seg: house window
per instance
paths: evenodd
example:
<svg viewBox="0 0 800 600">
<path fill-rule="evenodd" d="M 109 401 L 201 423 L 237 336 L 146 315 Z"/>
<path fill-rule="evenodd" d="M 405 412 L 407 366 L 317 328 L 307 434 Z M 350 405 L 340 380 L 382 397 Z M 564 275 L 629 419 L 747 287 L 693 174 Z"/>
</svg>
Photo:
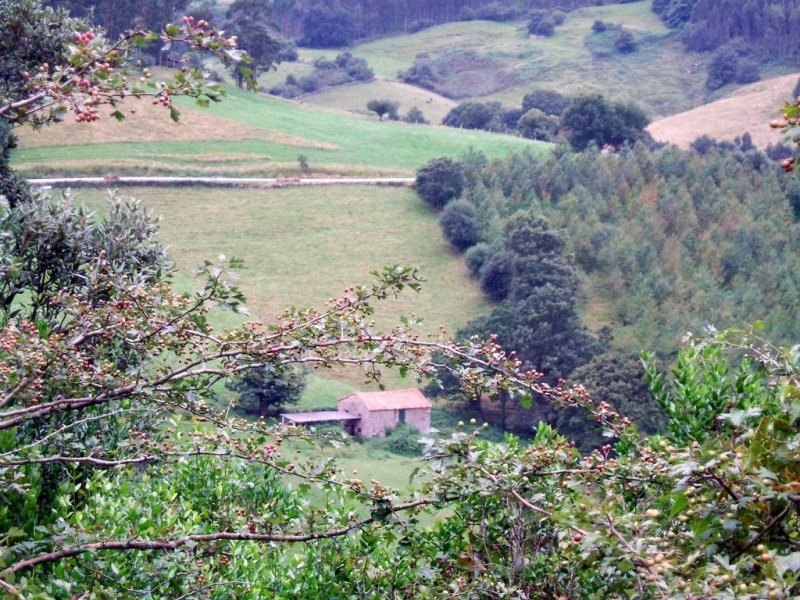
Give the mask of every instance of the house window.
<svg viewBox="0 0 800 600">
<path fill-rule="evenodd" d="M 402 424 L 406 423 L 406 411 L 405 409 L 400 409 L 402 410 L 399 410 L 398 421 L 401 425 Z"/>
</svg>

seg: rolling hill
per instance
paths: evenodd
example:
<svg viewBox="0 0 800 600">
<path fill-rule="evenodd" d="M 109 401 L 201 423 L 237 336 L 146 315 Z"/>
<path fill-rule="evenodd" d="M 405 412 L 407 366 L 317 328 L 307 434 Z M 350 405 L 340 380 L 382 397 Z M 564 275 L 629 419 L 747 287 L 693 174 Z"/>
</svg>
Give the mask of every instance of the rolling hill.
<svg viewBox="0 0 800 600">
<path fill-rule="evenodd" d="M 511 136 L 395 122 L 380 122 L 377 117 L 308 105 L 228 88 L 228 95 L 222 103 L 213 105 L 206 110 L 197 108 L 187 99 L 181 99 L 182 122 L 176 124 L 169 122 L 168 116 L 146 101 L 129 104 L 137 109 L 137 113 L 119 124 L 104 118 L 100 124 L 64 123 L 59 126 L 57 138 L 50 135 L 51 130 L 21 132 L 19 148 L 14 151 L 12 158 L 15 169 L 27 176 L 94 174 L 115 173 L 121 175 L 167 174 L 180 175 L 202 174 L 267 176 L 290 175 L 298 172 L 298 156 L 304 155 L 314 173 L 369 176 L 412 175 L 420 165 L 436 156 L 458 156 L 471 147 L 479 149 L 488 156 L 501 156 L 512 150 L 530 149 L 535 152 L 545 152 L 550 145 Z"/>
<path fill-rule="evenodd" d="M 518 106 L 525 93 L 536 87 L 559 90 L 563 93 L 600 92 L 617 99 L 638 101 L 654 116 L 674 114 L 694 107 L 705 101 L 705 71 L 697 66 L 707 57 L 686 52 L 680 42 L 650 9 L 650 1 L 583 8 L 568 13 L 565 21 L 550 38 L 528 36 L 525 21 L 502 23 L 486 21 L 456 22 L 429 28 L 414 34 L 387 37 L 353 46 L 351 53 L 366 59 L 378 78 L 398 79 L 398 72 L 408 69 L 419 54 L 450 65 L 445 88 L 461 93 L 457 97 L 500 101 L 509 106 Z M 622 26 L 633 33 L 640 48 L 631 54 L 619 54 L 613 48 L 613 33 L 593 34 L 592 25 L 597 20 Z M 301 49 L 301 63 L 286 63 L 270 76 L 270 81 L 279 82 L 289 73 L 299 73 L 316 58 L 323 55 L 330 58 L 338 51 Z"/>
<path fill-rule="evenodd" d="M 768 126 L 769 121 L 777 117 L 777 108 L 791 99 L 791 93 L 798 79 L 798 73 L 757 82 L 737 89 L 727 97 L 705 105 L 656 121 L 649 126 L 648 130 L 656 140 L 675 144 L 686 149 L 698 136 L 707 135 L 720 140 L 732 140 L 746 132 L 750 133 L 754 144 L 762 149 L 768 145 L 780 142 L 784 135 L 778 130 L 772 129 Z"/>
</svg>

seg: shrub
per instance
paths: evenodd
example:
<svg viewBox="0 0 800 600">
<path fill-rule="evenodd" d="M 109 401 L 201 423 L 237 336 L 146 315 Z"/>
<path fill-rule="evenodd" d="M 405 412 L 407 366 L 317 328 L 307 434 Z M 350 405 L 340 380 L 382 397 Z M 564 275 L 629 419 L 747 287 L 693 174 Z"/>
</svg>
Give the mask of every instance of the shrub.
<svg viewBox="0 0 800 600">
<path fill-rule="evenodd" d="M 632 33 L 629 31 L 622 29 L 616 34 L 614 44 L 616 49 L 621 53 L 626 54 L 636 51 L 638 45 Z"/>
<path fill-rule="evenodd" d="M 506 250 L 502 250 L 495 253 L 486 261 L 484 266 L 481 271 L 480 286 L 485 295 L 491 299 L 497 301 L 505 299 L 508 295 L 513 273 L 513 254 Z"/>
<path fill-rule="evenodd" d="M 478 240 L 477 216 L 475 208 L 465 200 L 456 200 L 446 205 L 440 220 L 440 226 L 445 237 L 452 245 L 462 251 L 476 244 Z"/>
<path fill-rule="evenodd" d="M 382 120 L 384 117 L 394 120 L 399 120 L 398 112 L 399 104 L 398 102 L 385 99 L 372 99 L 367 104 L 367 108 L 368 110 L 376 113 Z"/>
<path fill-rule="evenodd" d="M 538 109 L 549 115 L 561 116 L 569 104 L 570 100 L 558 92 L 553 90 L 541 89 L 535 89 L 524 96 L 522 103 L 522 108 L 523 114 L 532 109 Z"/>
<path fill-rule="evenodd" d="M 493 251 L 490 245 L 484 242 L 481 242 L 474 245 L 467 250 L 465 254 L 465 263 L 473 276 L 479 276 L 484 265 L 493 253 Z"/>
<path fill-rule="evenodd" d="M 544 141 L 552 141 L 558 130 L 560 123 L 557 117 L 545 114 L 542 110 L 532 108 L 523 115 L 519 120 L 517 124 L 517 128 L 520 134 L 525 138 Z"/>
<path fill-rule="evenodd" d="M 295 62 L 298 60 L 299 56 L 297 48 L 294 42 L 287 41 L 281 48 L 278 53 L 278 57 L 279 61 L 284 62 Z"/>
<path fill-rule="evenodd" d="M 424 116 L 421 110 L 414 105 L 403 118 L 404 122 L 420 124 L 429 124 L 430 122 Z"/>
<path fill-rule="evenodd" d="M 298 82 L 299 86 L 303 93 L 310 93 L 318 90 L 322 87 L 322 83 L 321 79 L 316 75 L 312 74 L 310 75 L 306 75 L 301 77 Z"/>
<path fill-rule="evenodd" d="M 435 24 L 433 20 L 427 19 L 418 19 L 411 22 L 408 27 L 408 33 L 415 33 L 434 26 Z"/>
<path fill-rule="evenodd" d="M 399 72 L 397 77 L 404 82 L 415 85 L 431 90 L 435 90 L 437 86 L 442 80 L 435 63 L 430 59 L 425 56 L 417 56 L 413 64 L 408 70 Z"/>
<path fill-rule="evenodd" d="M 528 31 L 530 35 L 538 35 L 548 37 L 553 36 L 556 25 L 554 21 L 548 16 L 541 19 L 531 19 L 528 24 Z"/>
<path fill-rule="evenodd" d="M 476 16 L 475 12 L 473 8 L 469 6 L 464 6 L 461 10 L 459 14 L 459 19 L 462 21 L 470 21 L 475 20 Z"/>
<path fill-rule="evenodd" d="M 708 52 L 714 50 L 719 44 L 717 39 L 711 32 L 707 26 L 699 23 L 690 23 L 685 26 L 681 34 L 681 39 L 684 45 L 688 50 L 698 52 Z"/>
<path fill-rule="evenodd" d="M 601 33 L 605 31 L 606 31 L 607 27 L 606 23 L 601 20 L 595 20 L 592 27 L 592 31 L 595 33 Z"/>
<path fill-rule="evenodd" d="M 475 14 L 478 19 L 499 22 L 505 22 L 513 20 L 520 16 L 520 12 L 513 7 L 505 5 L 499 2 L 493 2 L 491 3 L 479 8 Z"/>
<path fill-rule="evenodd" d="M 419 456 L 422 451 L 422 446 L 419 442 L 421 435 L 420 431 L 414 426 L 406 424 L 400 424 L 388 432 L 383 444 L 387 450 L 393 453 L 405 456 Z"/>
<path fill-rule="evenodd" d="M 550 13 L 550 17 L 553 21 L 556 27 L 563 24 L 566 19 L 567 13 L 559 9 L 555 9 Z"/>
<path fill-rule="evenodd" d="M 742 84 L 757 82 L 760 78 L 759 65 L 751 59 L 744 58 L 739 60 L 736 66 L 735 81 Z"/>
<path fill-rule="evenodd" d="M 445 157 L 433 159 L 424 165 L 417 171 L 415 187 L 420 197 L 434 209 L 442 209 L 452 199 L 460 195 L 464 185 L 463 169 L 460 163 Z"/>
</svg>

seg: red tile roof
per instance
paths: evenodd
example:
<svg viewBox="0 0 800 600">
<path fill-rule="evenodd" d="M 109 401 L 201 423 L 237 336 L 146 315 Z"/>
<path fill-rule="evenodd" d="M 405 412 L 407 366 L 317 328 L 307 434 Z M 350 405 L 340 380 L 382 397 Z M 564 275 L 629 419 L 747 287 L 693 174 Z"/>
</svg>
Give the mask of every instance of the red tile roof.
<svg viewBox="0 0 800 600">
<path fill-rule="evenodd" d="M 411 389 L 377 392 L 356 392 L 345 398 L 357 397 L 365 406 L 368 410 L 373 411 L 408 409 L 416 409 L 431 408 L 433 404 L 416 388 L 409 388 Z"/>
</svg>

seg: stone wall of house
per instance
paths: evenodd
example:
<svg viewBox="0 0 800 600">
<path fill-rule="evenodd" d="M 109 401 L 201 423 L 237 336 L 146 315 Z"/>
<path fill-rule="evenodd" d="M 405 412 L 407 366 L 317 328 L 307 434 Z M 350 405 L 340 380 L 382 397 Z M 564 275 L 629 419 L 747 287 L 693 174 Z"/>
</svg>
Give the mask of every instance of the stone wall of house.
<svg viewBox="0 0 800 600">
<path fill-rule="evenodd" d="M 410 425 L 416 427 L 421 432 L 426 433 L 430 430 L 431 414 L 431 410 L 426 408 L 419 409 L 406 409 L 406 415 L 405 422 Z"/>
</svg>

